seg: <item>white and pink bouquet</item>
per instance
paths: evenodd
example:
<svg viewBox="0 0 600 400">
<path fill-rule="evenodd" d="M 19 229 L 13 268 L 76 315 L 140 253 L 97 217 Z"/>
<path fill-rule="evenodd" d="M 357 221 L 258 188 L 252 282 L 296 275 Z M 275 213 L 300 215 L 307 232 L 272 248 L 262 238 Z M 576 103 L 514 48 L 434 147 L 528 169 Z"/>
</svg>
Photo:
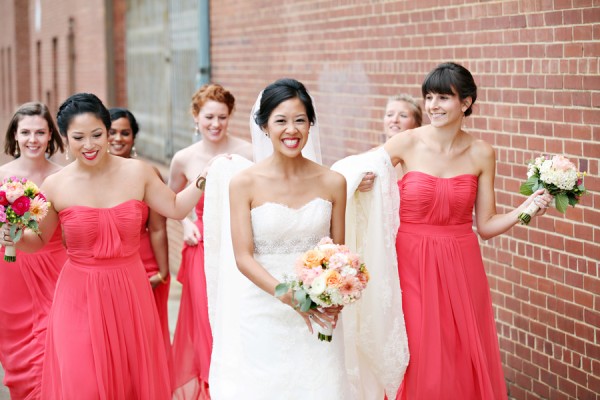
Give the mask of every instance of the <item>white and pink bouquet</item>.
<svg viewBox="0 0 600 400">
<path fill-rule="evenodd" d="M 276 296 L 280 296 L 286 293 L 291 289 L 293 294 L 293 298 L 297 303 L 300 310 L 306 312 L 312 309 L 321 307 L 344 306 L 352 303 L 359 299 L 370 278 L 368 270 L 357 254 L 353 253 L 344 245 L 336 245 L 329 237 L 325 237 L 312 249 L 305 252 L 298 260 L 296 264 L 296 279 L 288 279 L 276 287 Z M 317 326 L 320 331 L 318 335 L 319 340 L 331 342 L 332 338 L 332 326 L 327 329 Z"/>
<path fill-rule="evenodd" d="M 560 155 L 556 155 L 552 157 L 543 155 L 529 162 L 527 175 L 528 180 L 520 186 L 520 193 L 529 196 L 539 189 L 543 188 L 553 195 L 556 209 L 561 213 L 565 213 L 568 205 L 575 206 L 586 192 L 583 181 L 586 172 L 579 172 L 577 168 L 570 160 L 565 157 Z M 533 201 L 518 217 L 522 224 L 527 225 L 530 221 L 532 216 L 540 209 Z"/>
<path fill-rule="evenodd" d="M 10 225 L 9 234 L 13 242 L 17 242 L 21 237 L 24 229 L 28 228 L 39 234 L 39 223 L 47 214 L 50 204 L 46 199 L 44 195 L 39 189 L 36 184 L 24 178 L 8 177 L 0 185 L 0 227 L 6 224 Z M 4 260 L 8 262 L 12 262 L 16 261 L 16 252 L 14 246 L 6 246 Z"/>
</svg>

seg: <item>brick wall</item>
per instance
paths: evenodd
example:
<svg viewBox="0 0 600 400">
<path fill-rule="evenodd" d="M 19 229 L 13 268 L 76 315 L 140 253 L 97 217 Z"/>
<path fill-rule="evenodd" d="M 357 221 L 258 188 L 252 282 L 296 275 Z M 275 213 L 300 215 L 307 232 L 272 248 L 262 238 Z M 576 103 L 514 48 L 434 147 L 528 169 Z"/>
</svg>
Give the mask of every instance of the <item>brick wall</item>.
<svg viewBox="0 0 600 400">
<path fill-rule="evenodd" d="M 320 120 L 324 160 L 329 164 L 344 156 L 371 148 L 383 142 L 382 117 L 386 97 L 404 91 L 420 98 L 420 85 L 426 73 L 441 61 L 454 60 L 471 69 L 480 91 L 473 116 L 467 119 L 466 129 L 494 146 L 497 153 L 497 198 L 499 211 L 507 211 L 524 200 L 517 191 L 526 174 L 525 162 L 541 152 L 563 153 L 589 172 L 585 183 L 590 192 L 576 209 L 569 208 L 565 217 L 553 210 L 527 227 L 518 226 L 501 236 L 481 244 L 495 308 L 504 369 L 511 399 L 595 399 L 600 391 L 600 282 L 598 264 L 600 257 L 600 181 L 598 177 L 600 156 L 600 2 L 596 0 L 535 0 L 507 1 L 433 0 L 405 1 L 301 0 L 281 2 L 222 0 L 211 2 L 212 61 L 213 81 L 221 83 L 235 94 L 238 104 L 231 126 L 232 133 L 248 138 L 248 113 L 259 91 L 275 79 L 289 75 L 304 82 L 315 98 Z"/>
<path fill-rule="evenodd" d="M 9 69 L 5 64 L 3 71 L 6 77 L 10 76 L 10 85 L 3 79 L 0 88 L 2 99 L 0 106 L 0 121 L 4 127 L 17 106 L 26 101 L 39 100 L 47 103 L 54 114 L 61 102 L 74 92 L 86 91 L 95 93 L 102 99 L 106 99 L 108 94 L 107 81 L 105 23 L 104 12 L 105 0 L 93 0 L 82 2 L 74 0 L 53 1 L 49 0 L 30 1 L 24 0 L 5 0 L 2 4 L 0 49 L 11 49 L 12 58 Z M 74 63 L 69 63 L 69 35 L 71 31 L 73 39 Z"/>
</svg>

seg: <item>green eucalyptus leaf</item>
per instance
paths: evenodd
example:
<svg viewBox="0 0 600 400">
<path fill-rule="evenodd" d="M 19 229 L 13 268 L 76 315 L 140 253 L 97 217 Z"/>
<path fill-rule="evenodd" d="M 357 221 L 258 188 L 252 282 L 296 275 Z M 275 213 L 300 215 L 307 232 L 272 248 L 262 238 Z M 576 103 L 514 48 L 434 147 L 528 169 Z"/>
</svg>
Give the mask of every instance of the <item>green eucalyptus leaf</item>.
<svg viewBox="0 0 600 400">
<path fill-rule="evenodd" d="M 561 193 L 555 196 L 556 209 L 560 212 L 565 214 L 566 210 L 566 209 L 569 203 L 569 201 L 568 197 L 565 193 Z"/>
<path fill-rule="evenodd" d="M 14 238 L 13 237 L 13 242 L 17 242 L 21 239 L 23 230 L 22 229 L 18 229 Z"/>
<path fill-rule="evenodd" d="M 17 225 L 11 225 L 10 227 L 9 234 L 10 236 L 13 240 L 14 241 L 17 234 L 17 232 L 19 229 Z"/>
<path fill-rule="evenodd" d="M 312 301 L 311 301 L 310 297 L 306 297 L 303 302 L 300 303 L 300 310 L 303 312 L 308 312 L 310 309 Z"/>
<path fill-rule="evenodd" d="M 281 283 L 277 285 L 275 289 L 275 296 L 278 297 L 279 297 L 285 294 L 289 291 L 289 284 L 287 283 Z"/>
<path fill-rule="evenodd" d="M 295 291 L 294 296 L 295 300 L 300 304 L 305 301 L 308 297 L 307 293 L 302 289 L 298 289 L 300 290 Z"/>
</svg>

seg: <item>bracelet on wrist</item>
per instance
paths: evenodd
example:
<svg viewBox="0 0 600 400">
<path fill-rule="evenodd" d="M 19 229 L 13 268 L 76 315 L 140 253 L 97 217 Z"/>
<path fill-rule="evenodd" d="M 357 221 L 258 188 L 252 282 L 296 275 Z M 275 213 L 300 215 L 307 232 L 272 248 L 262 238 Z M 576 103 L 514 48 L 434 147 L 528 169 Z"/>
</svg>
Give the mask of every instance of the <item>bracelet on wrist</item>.
<svg viewBox="0 0 600 400">
<path fill-rule="evenodd" d="M 205 189 L 206 179 L 201 173 L 196 179 L 196 180 L 195 184 L 198 189 L 203 190 Z"/>
<path fill-rule="evenodd" d="M 160 283 L 166 284 L 167 282 L 167 276 L 162 277 L 164 276 L 160 273 L 160 270 L 156 275 L 158 276 L 160 281 L 162 282 Z"/>
</svg>

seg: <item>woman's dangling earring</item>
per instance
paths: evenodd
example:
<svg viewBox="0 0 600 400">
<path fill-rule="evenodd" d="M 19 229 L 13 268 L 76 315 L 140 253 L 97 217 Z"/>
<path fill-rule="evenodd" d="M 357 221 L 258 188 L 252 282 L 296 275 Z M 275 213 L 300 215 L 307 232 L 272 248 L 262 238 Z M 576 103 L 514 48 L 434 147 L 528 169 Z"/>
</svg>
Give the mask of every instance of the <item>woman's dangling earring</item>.
<svg viewBox="0 0 600 400">
<path fill-rule="evenodd" d="M 135 146 L 132 146 L 130 153 L 130 157 L 135 158 L 137 158 L 137 152 Z"/>
<path fill-rule="evenodd" d="M 14 157 L 16 158 L 20 156 L 20 150 L 18 145 L 17 145 L 15 150 Z"/>
<path fill-rule="evenodd" d="M 199 128 L 197 124 L 195 124 L 195 128 L 194 137 L 196 137 L 196 138 L 200 135 Z"/>
<path fill-rule="evenodd" d="M 70 160 L 69 154 L 69 150 L 67 149 L 65 153 L 65 160 L 68 161 Z"/>
</svg>

